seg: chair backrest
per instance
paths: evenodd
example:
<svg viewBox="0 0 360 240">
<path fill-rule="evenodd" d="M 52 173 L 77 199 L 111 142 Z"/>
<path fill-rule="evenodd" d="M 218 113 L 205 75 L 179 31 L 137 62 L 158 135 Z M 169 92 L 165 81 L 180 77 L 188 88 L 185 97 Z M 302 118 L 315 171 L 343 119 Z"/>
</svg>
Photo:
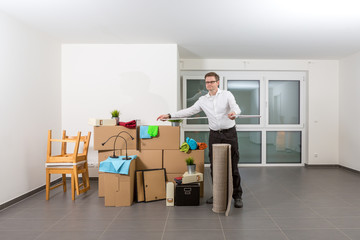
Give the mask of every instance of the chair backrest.
<svg viewBox="0 0 360 240">
<path fill-rule="evenodd" d="M 90 142 L 91 132 L 88 132 L 88 135 L 84 136 L 80 136 L 80 139 L 79 144 L 83 143 L 83 151 L 80 153 L 78 152 L 78 155 L 85 156 L 87 157 L 88 153 L 89 145 Z M 63 140 L 76 140 L 78 136 L 67 136 L 65 130 L 63 130 L 62 137 Z M 67 142 L 63 142 L 62 144 L 61 153 L 63 155 L 67 154 Z M 78 147 L 78 151 L 79 151 L 80 144 Z"/>
<path fill-rule="evenodd" d="M 64 130 L 62 135 L 62 139 L 53 139 L 52 136 L 52 132 L 50 129 L 48 132 L 47 159 L 47 163 L 61 162 L 62 163 L 71 163 L 69 162 L 75 163 L 81 161 L 87 160 L 87 157 L 90 139 L 91 133 L 89 131 L 87 136 L 81 136 L 81 132 L 79 131 L 77 135 L 78 136 L 66 136 L 66 131 Z M 54 142 L 61 142 L 61 154 L 59 155 L 52 156 L 52 143 Z M 72 153 L 67 153 L 67 143 L 74 143 L 74 149 Z M 79 150 L 80 142 L 84 142 L 83 152 L 79 154 Z"/>
</svg>

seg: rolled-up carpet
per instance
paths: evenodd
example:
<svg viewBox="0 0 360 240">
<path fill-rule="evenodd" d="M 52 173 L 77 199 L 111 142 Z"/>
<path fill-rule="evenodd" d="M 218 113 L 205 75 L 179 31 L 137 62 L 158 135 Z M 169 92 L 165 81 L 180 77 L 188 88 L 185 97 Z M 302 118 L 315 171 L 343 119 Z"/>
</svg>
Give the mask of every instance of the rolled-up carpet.
<svg viewBox="0 0 360 240">
<path fill-rule="evenodd" d="M 232 170 L 231 167 L 231 144 L 213 144 L 213 164 L 212 162 L 213 170 L 213 206 L 212 211 L 218 213 L 225 213 L 226 216 L 228 216 L 231 208 L 232 195 L 233 191 Z"/>
</svg>

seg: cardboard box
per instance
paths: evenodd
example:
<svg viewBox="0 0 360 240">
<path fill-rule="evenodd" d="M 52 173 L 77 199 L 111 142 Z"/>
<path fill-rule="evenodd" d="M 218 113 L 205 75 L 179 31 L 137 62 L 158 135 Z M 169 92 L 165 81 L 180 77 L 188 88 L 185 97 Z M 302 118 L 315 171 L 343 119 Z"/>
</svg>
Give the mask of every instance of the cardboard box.
<svg viewBox="0 0 360 240">
<path fill-rule="evenodd" d="M 172 182 L 176 185 L 177 184 L 174 180 L 175 177 L 182 177 L 184 173 L 174 173 L 172 174 L 166 174 L 166 181 L 171 182 Z M 200 197 L 203 197 L 204 195 L 204 181 L 202 182 L 200 182 Z"/>
<path fill-rule="evenodd" d="M 100 162 L 104 161 L 105 160 L 109 157 L 113 155 L 113 150 L 110 150 L 106 151 L 98 151 L 98 163 L 100 167 Z M 115 154 L 118 156 L 122 156 L 122 150 L 117 150 L 116 149 Z"/>
<path fill-rule="evenodd" d="M 203 180 L 203 173 L 197 172 L 194 174 L 190 174 L 187 172 L 185 172 L 182 177 L 182 184 L 194 183 L 198 182 L 202 182 Z"/>
<path fill-rule="evenodd" d="M 128 155 L 137 155 L 136 166 L 136 170 L 140 170 L 155 169 L 163 168 L 162 163 L 163 155 L 163 151 L 161 150 L 144 150 L 140 151 L 134 150 L 128 150 Z"/>
<path fill-rule="evenodd" d="M 194 158 L 194 162 L 196 165 L 196 171 L 202 173 L 204 173 L 204 150 L 193 150 L 189 153 L 186 153 L 182 152 L 178 149 L 176 150 L 164 150 L 163 157 L 163 166 L 168 174 L 175 173 L 182 173 L 181 175 L 185 172 L 187 171 L 187 166 L 185 160 L 186 158 L 190 157 L 190 156 Z"/>
<path fill-rule="evenodd" d="M 97 127 L 94 127 L 94 150 L 113 150 L 114 148 L 114 142 L 116 138 L 116 136 L 122 131 L 126 131 L 120 134 L 120 136 L 122 136 L 117 138 L 116 142 L 115 149 L 126 149 L 126 144 L 124 140 L 125 139 L 127 142 L 127 149 L 137 149 L 137 132 L 135 127 L 135 129 L 131 129 L 121 126 L 101 126 Z M 130 136 L 126 133 L 129 133 L 134 139 L 135 140 L 131 140 Z M 107 143 L 103 145 L 102 145 L 105 141 Z M 113 137 L 110 139 L 108 138 Z M 125 138 L 123 139 L 120 137 Z"/>
<path fill-rule="evenodd" d="M 98 177 L 98 195 L 99 197 L 103 197 L 105 196 L 104 183 L 104 172 L 98 172 L 99 176 Z M 98 166 L 100 166 L 100 162 L 101 162 L 107 159 L 108 157 L 113 155 L 113 151 L 112 150 L 110 151 L 99 151 L 98 154 Z M 122 155 L 121 150 L 116 150 L 115 154 L 118 155 Z"/>
<path fill-rule="evenodd" d="M 139 139 L 140 141 L 140 150 L 152 150 L 159 149 L 157 150 L 168 149 L 179 149 L 180 147 L 180 128 L 179 126 L 175 127 L 171 126 L 159 126 L 159 132 L 157 137 L 154 137 L 150 139 Z"/>
<path fill-rule="evenodd" d="M 88 124 L 94 126 L 116 126 L 116 119 L 99 119 L 91 118 L 88 120 Z"/>
<path fill-rule="evenodd" d="M 102 172 L 97 173 L 99 174 L 98 177 L 98 197 L 103 197 L 105 196 L 104 181 L 104 173 Z"/>
<path fill-rule="evenodd" d="M 111 173 L 103 173 L 104 177 L 104 187 L 105 191 L 104 193 L 105 201 L 105 206 L 131 206 L 133 202 L 134 198 L 134 190 L 135 168 L 135 163 L 136 159 L 131 162 L 128 175 L 117 174 Z"/>
<path fill-rule="evenodd" d="M 145 200 L 144 183 L 143 176 L 143 172 L 141 171 L 136 171 L 136 190 L 137 202 L 144 202 Z"/>
</svg>

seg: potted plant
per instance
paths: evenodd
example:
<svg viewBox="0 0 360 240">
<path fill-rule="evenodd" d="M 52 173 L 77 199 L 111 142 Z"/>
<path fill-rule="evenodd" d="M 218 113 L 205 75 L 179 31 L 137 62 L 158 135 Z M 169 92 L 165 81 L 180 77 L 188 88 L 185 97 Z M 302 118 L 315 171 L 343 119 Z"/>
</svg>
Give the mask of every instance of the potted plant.
<svg viewBox="0 0 360 240">
<path fill-rule="evenodd" d="M 116 110 L 111 111 L 112 120 L 113 119 L 117 120 L 116 121 L 116 125 L 120 124 L 119 123 L 119 116 L 120 112 L 119 111 L 115 109 Z"/>
<path fill-rule="evenodd" d="M 189 157 L 185 159 L 187 165 L 188 173 L 191 174 L 195 174 L 196 172 L 196 164 L 194 164 L 194 160 L 193 157 Z"/>
<path fill-rule="evenodd" d="M 179 126 L 180 124 L 183 120 L 182 119 L 172 120 L 170 119 L 167 121 L 171 122 L 171 126 Z"/>
</svg>

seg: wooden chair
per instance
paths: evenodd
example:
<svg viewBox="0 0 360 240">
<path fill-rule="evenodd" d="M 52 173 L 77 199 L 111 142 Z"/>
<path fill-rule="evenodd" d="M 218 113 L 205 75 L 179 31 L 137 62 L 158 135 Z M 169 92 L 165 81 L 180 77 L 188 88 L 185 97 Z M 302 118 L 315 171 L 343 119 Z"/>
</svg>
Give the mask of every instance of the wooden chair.
<svg viewBox="0 0 360 240">
<path fill-rule="evenodd" d="M 72 201 L 75 200 L 75 190 L 78 195 L 87 191 L 90 189 L 88 166 L 87 162 L 87 158 L 91 132 L 88 132 L 88 136 L 81 136 L 81 132 L 78 132 L 77 136 L 66 136 L 66 131 L 64 130 L 62 135 L 62 139 L 52 139 L 52 133 L 50 129 L 48 132 L 47 154 L 46 165 L 46 200 L 49 200 L 50 190 L 58 187 L 63 186 L 63 191 L 66 192 L 66 174 L 71 174 Z M 54 186 L 50 186 L 51 178 L 51 174 L 62 174 L 62 182 Z M 52 156 L 52 146 L 54 142 L 61 142 L 61 154 Z M 71 143 L 75 144 L 73 153 L 67 153 L 67 143 Z M 79 153 L 80 142 L 83 142 L 83 149 L 82 153 Z M 79 174 L 82 174 L 82 184 L 79 183 Z"/>
</svg>

